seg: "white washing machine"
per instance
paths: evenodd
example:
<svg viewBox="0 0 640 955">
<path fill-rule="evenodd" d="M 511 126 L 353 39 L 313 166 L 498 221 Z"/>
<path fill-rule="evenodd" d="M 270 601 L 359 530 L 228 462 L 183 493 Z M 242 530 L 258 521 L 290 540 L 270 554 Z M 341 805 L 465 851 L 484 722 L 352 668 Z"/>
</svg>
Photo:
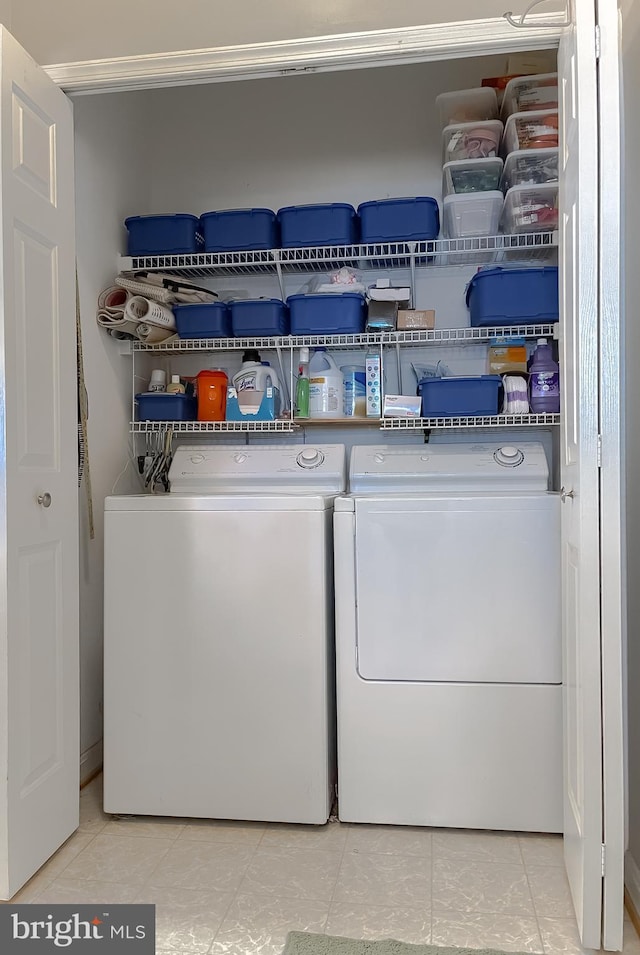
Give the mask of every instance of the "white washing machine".
<svg viewBox="0 0 640 955">
<path fill-rule="evenodd" d="M 543 445 L 528 442 L 517 447 L 451 444 L 416 447 L 355 447 L 350 460 L 350 495 L 336 500 L 334 523 L 336 607 L 339 814 L 342 821 L 551 832 L 562 831 L 562 693 L 559 495 L 548 492 L 549 472 Z"/>
<path fill-rule="evenodd" d="M 320 824 L 327 821 L 335 791 L 335 725 L 332 522 L 334 497 L 345 489 L 345 448 L 340 446 L 179 447 L 170 470 L 171 494 L 109 497 L 105 504 L 105 616 L 104 809 L 114 813 L 254 820 Z"/>
</svg>

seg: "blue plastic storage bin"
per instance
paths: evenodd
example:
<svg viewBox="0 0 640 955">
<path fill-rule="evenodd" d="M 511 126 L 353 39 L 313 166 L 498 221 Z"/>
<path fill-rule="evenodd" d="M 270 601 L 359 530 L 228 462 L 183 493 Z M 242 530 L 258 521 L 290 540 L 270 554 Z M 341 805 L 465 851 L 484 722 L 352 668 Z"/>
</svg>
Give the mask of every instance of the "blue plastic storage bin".
<svg viewBox="0 0 640 955">
<path fill-rule="evenodd" d="M 230 309 L 233 335 L 237 337 L 256 336 L 278 336 L 288 334 L 289 326 L 287 306 L 280 299 L 251 299 L 235 301 L 230 304 Z"/>
<path fill-rule="evenodd" d="M 197 407 L 197 401 L 194 397 L 183 394 L 149 393 L 135 395 L 138 408 L 138 421 L 196 421 Z"/>
<path fill-rule="evenodd" d="M 199 218 L 189 214 L 166 215 L 136 216 L 125 219 L 125 225 L 128 231 L 128 244 L 127 251 L 130 256 L 197 253 L 201 248 L 201 238 L 199 232 Z"/>
<path fill-rule="evenodd" d="M 272 210 L 259 208 L 207 212 L 201 216 L 201 221 L 204 240 L 204 250 L 208 252 L 216 252 L 250 250 L 267 250 L 279 247 L 278 227 L 276 214 Z"/>
<path fill-rule="evenodd" d="M 290 296 L 287 300 L 290 312 L 291 333 L 295 335 L 350 334 L 358 334 L 364 331 L 366 320 L 366 304 L 364 296 L 358 293 L 349 292 L 337 294 L 298 294 Z"/>
<path fill-rule="evenodd" d="M 226 304 L 216 302 L 179 305 L 172 306 L 175 317 L 178 336 L 185 339 L 227 337 L 231 336 L 231 326 L 229 310 Z"/>
<path fill-rule="evenodd" d="M 438 203 L 433 197 L 416 197 L 414 198 L 401 198 L 364 202 L 357 208 L 360 221 L 361 242 L 365 244 L 383 242 L 410 241 L 427 241 L 437 239 L 440 229 L 440 221 Z"/>
<path fill-rule="evenodd" d="M 421 380 L 418 385 L 418 392 L 422 400 L 422 417 L 460 417 L 498 414 L 501 378 L 498 374 L 489 376 L 466 377 L 427 378 Z"/>
<path fill-rule="evenodd" d="M 555 322 L 559 320 L 558 267 L 543 267 L 501 268 L 497 267 L 479 271 L 469 283 L 466 294 L 466 301 L 470 311 L 470 323 L 472 327 L 512 325 L 542 322 Z"/>
<path fill-rule="evenodd" d="M 352 245 L 358 242 L 358 222 L 355 209 L 351 205 L 342 203 L 282 207 L 278 212 L 281 235 L 281 243 L 284 248 L 293 247 L 335 245 Z"/>
</svg>

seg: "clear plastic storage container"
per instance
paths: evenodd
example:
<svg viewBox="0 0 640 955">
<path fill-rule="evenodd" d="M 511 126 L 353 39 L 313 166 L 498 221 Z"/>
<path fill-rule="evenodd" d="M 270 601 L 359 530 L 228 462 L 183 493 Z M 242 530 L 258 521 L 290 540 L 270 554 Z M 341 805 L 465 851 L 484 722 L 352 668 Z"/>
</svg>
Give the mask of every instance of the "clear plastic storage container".
<svg viewBox="0 0 640 955">
<path fill-rule="evenodd" d="M 509 115 L 515 113 L 558 108 L 558 73 L 550 73 L 520 77 L 510 80 L 505 90 L 502 106 L 502 117 L 505 121 Z"/>
<path fill-rule="evenodd" d="M 558 147 L 558 110 L 544 110 L 512 114 L 506 122 L 503 141 L 503 150 L 504 156 L 516 150 Z"/>
<path fill-rule="evenodd" d="M 500 186 L 505 193 L 514 185 L 534 185 L 558 182 L 559 152 L 558 148 L 549 148 L 545 149 L 533 149 L 519 150 L 509 154 L 505 162 Z"/>
<path fill-rule="evenodd" d="M 450 195 L 443 200 L 443 233 L 445 237 L 451 239 L 493 235 L 497 234 L 504 201 L 502 191 L 490 191 L 486 192 Z"/>
<path fill-rule="evenodd" d="M 492 191 L 498 189 L 503 169 L 503 160 L 497 156 L 485 159 L 474 159 L 454 161 L 446 163 L 443 168 L 443 196 L 454 194 L 461 194 Z"/>
<path fill-rule="evenodd" d="M 457 123 L 463 123 L 494 119 L 498 118 L 498 104 L 495 90 L 487 87 L 470 89 L 443 93 L 436 97 L 436 106 L 439 112 L 442 127 Z"/>
<path fill-rule="evenodd" d="M 498 120 L 487 120 L 489 121 L 448 125 L 443 132 L 443 161 L 446 163 L 451 161 L 469 159 L 482 159 L 498 155 L 504 125 Z"/>
<path fill-rule="evenodd" d="M 558 185 L 551 183 L 533 186 L 525 185 L 512 187 L 506 194 L 501 224 L 503 232 L 511 234 L 516 233 L 551 232 L 558 228 Z"/>
</svg>

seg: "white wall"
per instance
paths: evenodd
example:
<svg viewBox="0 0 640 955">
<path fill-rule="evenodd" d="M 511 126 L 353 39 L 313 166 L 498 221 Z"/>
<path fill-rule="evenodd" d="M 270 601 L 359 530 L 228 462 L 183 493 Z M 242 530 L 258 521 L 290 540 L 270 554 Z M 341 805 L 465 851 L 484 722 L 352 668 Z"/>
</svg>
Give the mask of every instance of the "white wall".
<svg viewBox="0 0 640 955">
<path fill-rule="evenodd" d="M 89 541 L 85 496 L 81 494 L 80 627 L 81 676 L 81 751 L 85 753 L 102 739 L 102 645 L 103 569 L 103 502 L 126 462 L 127 433 L 130 417 L 131 359 L 120 354 L 117 344 L 96 326 L 95 316 L 98 291 L 113 283 L 117 251 L 122 249 L 124 239 L 123 218 L 133 210 L 146 211 L 148 197 L 146 170 L 139 149 L 140 122 L 138 94 L 81 98 L 75 105 L 76 144 L 78 265 L 85 372 L 89 401 L 89 444 L 96 530 L 96 540 Z M 118 486 L 120 493 L 137 487 L 131 467 Z"/>
<path fill-rule="evenodd" d="M 626 180 L 623 195 L 624 225 L 623 229 L 624 297 L 626 317 L 626 385 L 625 406 L 627 423 L 626 434 L 627 497 L 626 502 L 628 565 L 628 731 L 629 759 L 629 852 L 633 861 L 627 865 L 627 881 L 636 905 L 640 911 L 640 770 L 640 590 L 637 583 L 640 572 L 640 498 L 638 494 L 640 483 L 640 379 L 637 362 L 640 351 L 640 323 L 637 316 L 640 297 L 640 271 L 638 267 L 638 248 L 640 244 L 640 197 L 634 173 L 640 151 L 640 117 L 637 107 L 637 97 L 640 84 L 640 0 L 623 0 L 621 6 L 624 17 L 622 33 L 624 110 L 623 117 L 623 174 Z"/>
<path fill-rule="evenodd" d="M 501 16 L 505 8 L 505 0 L 396 0 L 392 3 L 387 0 L 267 0 L 183 0 L 178 6 L 171 0 L 111 0 L 107 3 L 89 0 L 16 0 L 13 11 L 12 32 L 41 65 L 149 53 L 196 49 L 409 26 L 451 21 Z M 549 0 L 537 9 L 550 12 L 565 9 L 562 0 Z M 526 7 L 525 0 L 514 0 L 510 5 L 517 14 Z"/>
</svg>

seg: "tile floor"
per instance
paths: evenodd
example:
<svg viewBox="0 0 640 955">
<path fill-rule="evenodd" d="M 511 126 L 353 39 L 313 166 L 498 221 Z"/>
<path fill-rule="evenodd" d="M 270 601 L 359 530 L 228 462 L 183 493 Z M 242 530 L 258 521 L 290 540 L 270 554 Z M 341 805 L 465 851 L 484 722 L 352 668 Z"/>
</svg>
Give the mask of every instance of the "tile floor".
<svg viewBox="0 0 640 955">
<path fill-rule="evenodd" d="M 165 819 L 111 819 L 101 811 L 101 777 L 81 792 L 81 827 L 19 893 L 15 901 L 88 903 L 149 902 L 157 905 L 157 953 L 165 955 L 277 955 L 282 949 L 287 931 L 297 929 L 363 938 L 395 937 L 408 942 L 430 942 L 439 946 L 486 947 L 546 955 L 581 954 L 564 870 L 560 837 L 345 825 L 333 821 L 324 827 L 222 823 Z M 628 919 L 625 923 L 625 955 L 640 955 L 640 941 Z"/>
</svg>

